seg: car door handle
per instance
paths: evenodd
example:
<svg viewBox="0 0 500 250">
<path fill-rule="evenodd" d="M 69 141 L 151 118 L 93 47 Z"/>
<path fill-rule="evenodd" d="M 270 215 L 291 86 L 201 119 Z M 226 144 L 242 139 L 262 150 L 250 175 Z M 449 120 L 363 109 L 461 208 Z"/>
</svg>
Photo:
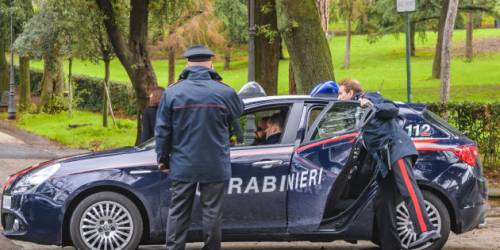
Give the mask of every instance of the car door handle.
<svg viewBox="0 0 500 250">
<path fill-rule="evenodd" d="M 266 169 L 271 168 L 275 166 L 278 166 L 283 164 L 283 161 L 281 160 L 263 160 L 265 161 L 260 161 L 252 163 L 252 166 L 261 168 Z"/>
</svg>

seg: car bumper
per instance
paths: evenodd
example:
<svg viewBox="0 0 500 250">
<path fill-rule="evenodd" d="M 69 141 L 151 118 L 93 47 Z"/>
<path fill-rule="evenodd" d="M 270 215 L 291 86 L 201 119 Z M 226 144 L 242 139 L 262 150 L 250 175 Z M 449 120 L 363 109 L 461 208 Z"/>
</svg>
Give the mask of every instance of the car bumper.
<svg viewBox="0 0 500 250">
<path fill-rule="evenodd" d="M 485 222 L 486 215 L 488 208 L 488 199 L 486 179 L 482 177 L 473 176 L 468 180 L 462 188 L 461 199 L 458 199 L 459 209 L 459 216 L 457 216 L 457 224 L 456 228 L 455 233 L 461 233 L 469 231 L 476 228 L 481 224 Z"/>
<path fill-rule="evenodd" d="M 62 206 L 52 200 L 40 195 L 33 194 L 17 195 L 11 196 L 11 204 L 9 208 L 4 207 L 3 199 L 7 194 L 2 197 L 1 220 L 4 231 L 1 233 L 8 238 L 18 240 L 50 245 L 61 245 L 63 217 Z"/>
</svg>

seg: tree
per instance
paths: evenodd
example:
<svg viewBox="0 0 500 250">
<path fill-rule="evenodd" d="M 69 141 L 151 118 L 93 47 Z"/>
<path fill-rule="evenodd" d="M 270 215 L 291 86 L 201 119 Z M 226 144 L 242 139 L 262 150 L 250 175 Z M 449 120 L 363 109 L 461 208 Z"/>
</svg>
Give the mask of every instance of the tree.
<svg viewBox="0 0 500 250">
<path fill-rule="evenodd" d="M 368 1 L 373 3 L 368 5 L 370 6 L 367 12 L 367 21 L 363 21 L 364 27 L 360 27 L 369 34 L 369 41 L 375 41 L 382 36 L 388 34 L 393 34 L 397 35 L 406 31 L 406 23 L 405 16 L 396 11 L 396 3 L 392 0 L 381 0 L 377 1 Z M 440 0 L 421 0 L 417 2 L 417 7 L 415 12 L 410 13 L 410 48 L 411 56 L 416 56 L 416 48 L 415 43 L 416 35 L 417 31 L 421 38 L 425 38 L 426 31 L 436 29 L 436 22 L 439 18 L 439 8 Z"/>
<path fill-rule="evenodd" d="M 316 0 L 316 6 L 318 10 L 319 15 L 320 15 L 321 26 L 326 36 L 328 36 L 328 29 L 330 13 L 330 6 L 331 0 Z"/>
<path fill-rule="evenodd" d="M 94 2 L 90 2 L 85 0 L 73 0 L 73 5 L 69 6 L 68 10 L 74 12 L 74 21 L 79 23 L 79 26 L 73 30 L 72 39 L 69 39 L 71 51 L 70 60 L 70 66 L 73 56 L 84 60 L 88 60 L 96 64 L 100 62 L 104 62 L 104 77 L 102 95 L 102 115 L 103 120 L 102 123 L 104 127 L 108 127 L 108 118 L 110 111 L 114 124 L 116 125 L 109 92 L 110 64 L 115 55 L 114 51 L 104 26 L 102 13 L 97 7 Z M 95 11 L 88 12 L 89 9 L 93 9 Z M 122 22 L 121 26 L 126 26 Z"/>
<path fill-rule="evenodd" d="M 42 58 L 44 62 L 44 70 L 41 85 L 41 100 L 37 110 L 41 111 L 54 112 L 61 110 L 65 106 L 63 96 L 64 85 L 63 64 L 63 57 L 68 51 L 67 40 L 68 34 L 76 25 L 72 20 L 71 13 L 66 11 L 66 6 L 58 1 L 44 1 L 40 3 L 39 12 L 24 25 L 24 30 L 16 40 L 15 47 L 21 57 L 25 56 Z"/>
<path fill-rule="evenodd" d="M 441 6 L 440 13 L 438 29 L 438 36 L 436 45 L 432 71 L 432 78 L 440 78 L 442 69 L 441 66 L 442 59 L 441 56 L 443 50 L 443 46 L 444 26 L 447 16 L 449 7 L 449 0 L 442 0 L 440 6 Z M 459 2 L 458 10 L 465 11 L 485 12 L 491 14 L 498 17 L 499 15 L 497 10 L 495 9 L 497 2 L 496 0 L 477 0 L 472 3 L 464 4 L 463 2 Z M 466 32 L 468 32 L 466 43 L 468 39 L 468 46 L 470 46 L 469 50 L 472 51 L 472 30 Z"/>
<path fill-rule="evenodd" d="M 303 94 L 311 90 L 314 84 L 328 80 L 335 80 L 331 54 L 328 43 L 321 27 L 319 17 L 314 0 L 296 0 L 292 1 L 284 0 L 277 0 L 277 9 L 280 14 L 279 25 L 281 30 L 290 55 L 290 62 L 292 65 L 294 79 L 296 82 L 298 93 Z"/>
<path fill-rule="evenodd" d="M 366 0 L 336 0 L 335 3 L 337 6 L 336 11 L 337 9 L 337 15 L 345 20 L 347 24 L 346 37 L 346 41 L 344 61 L 343 68 L 350 68 L 351 45 L 352 31 L 352 26 L 353 22 L 362 17 L 367 9 L 368 4 Z"/>
<path fill-rule="evenodd" d="M 446 103 L 449 101 L 450 91 L 450 70 L 451 50 L 451 46 L 452 36 L 456 18 L 458 8 L 458 4 L 459 0 L 449 0 L 448 8 L 443 30 L 443 46 L 441 54 L 441 81 L 440 98 L 442 103 Z"/>
<path fill-rule="evenodd" d="M 230 69 L 231 54 L 232 48 L 236 45 L 242 44 L 247 42 L 248 38 L 247 25 L 247 8 L 244 0 L 215 0 L 214 8 L 215 10 L 215 14 L 224 24 L 223 33 L 227 41 L 225 49 L 224 60 L 224 69 L 226 70 Z"/>
<path fill-rule="evenodd" d="M 281 37 L 278 31 L 277 22 L 277 17 L 275 0 L 256 0 L 255 8 L 255 22 L 257 29 L 257 33 L 255 39 L 255 81 L 261 84 L 268 95 L 277 95 L 278 76 L 280 49 Z"/>
<path fill-rule="evenodd" d="M 19 55 L 19 110 L 24 111 L 29 109 L 31 105 L 31 90 L 30 67 L 30 57 L 26 55 Z M 34 14 L 33 9 L 32 0 L 20 0 L 16 1 L 18 10 L 16 14 L 18 21 L 19 26 L 22 27 L 26 24 L 33 15 Z"/>
<path fill-rule="evenodd" d="M 7 61 L 5 55 L 8 49 L 9 45 L 8 41 L 10 37 L 8 25 L 9 23 L 9 10 L 8 2 L 2 0 L 0 3 L 0 98 L 2 97 L 3 93 L 9 89 L 9 69 Z"/>
<path fill-rule="evenodd" d="M 136 145 L 140 141 L 142 113 L 148 102 L 150 89 L 157 86 L 157 80 L 149 56 L 147 49 L 149 6 L 149 0 L 130 0 L 129 23 L 128 39 L 126 39 L 125 34 L 119 24 L 118 19 L 121 18 L 117 10 L 118 4 L 113 5 L 111 0 L 96 0 L 97 5 L 104 15 L 103 22 L 107 33 L 116 54 L 121 63 L 125 69 L 134 88 L 137 100 L 137 126 Z"/>
</svg>

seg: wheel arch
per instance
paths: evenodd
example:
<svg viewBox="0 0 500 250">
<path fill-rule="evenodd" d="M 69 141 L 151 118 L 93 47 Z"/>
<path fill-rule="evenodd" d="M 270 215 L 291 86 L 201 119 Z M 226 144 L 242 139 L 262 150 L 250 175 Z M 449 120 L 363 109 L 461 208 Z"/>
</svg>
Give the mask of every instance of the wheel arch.
<svg viewBox="0 0 500 250">
<path fill-rule="evenodd" d="M 447 209 L 450 217 L 450 226 L 452 231 L 456 233 L 459 229 L 457 218 L 457 212 L 455 207 L 451 201 L 442 190 L 439 189 L 426 183 L 418 183 L 419 187 L 423 191 L 429 192 L 437 197 L 443 202 Z"/>
<path fill-rule="evenodd" d="M 63 220 L 62 231 L 62 246 L 68 246 L 72 244 L 69 228 L 69 222 L 74 211 L 76 207 L 82 200 L 91 195 L 97 193 L 106 191 L 119 193 L 130 199 L 138 208 L 142 218 L 143 222 L 143 233 L 141 238 L 141 242 L 147 242 L 150 237 L 150 226 L 149 219 L 147 211 L 139 197 L 129 190 L 123 187 L 111 185 L 103 185 L 91 187 L 82 191 L 73 198 L 65 211 Z"/>
</svg>

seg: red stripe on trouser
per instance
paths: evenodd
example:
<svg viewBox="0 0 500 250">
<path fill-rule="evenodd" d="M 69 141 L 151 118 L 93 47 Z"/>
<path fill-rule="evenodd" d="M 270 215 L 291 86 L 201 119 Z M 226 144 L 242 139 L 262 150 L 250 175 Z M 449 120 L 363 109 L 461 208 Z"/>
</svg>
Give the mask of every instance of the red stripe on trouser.
<svg viewBox="0 0 500 250">
<path fill-rule="evenodd" d="M 423 216 L 422 211 L 412 184 L 409 178 L 408 174 L 406 170 L 406 166 L 404 164 L 403 159 L 400 159 L 397 161 L 403 177 L 405 185 L 407 188 L 414 206 L 416 211 L 415 211 L 417 216 L 418 222 L 420 226 L 421 232 L 425 232 L 427 231 L 427 227 L 424 220 Z"/>
</svg>

